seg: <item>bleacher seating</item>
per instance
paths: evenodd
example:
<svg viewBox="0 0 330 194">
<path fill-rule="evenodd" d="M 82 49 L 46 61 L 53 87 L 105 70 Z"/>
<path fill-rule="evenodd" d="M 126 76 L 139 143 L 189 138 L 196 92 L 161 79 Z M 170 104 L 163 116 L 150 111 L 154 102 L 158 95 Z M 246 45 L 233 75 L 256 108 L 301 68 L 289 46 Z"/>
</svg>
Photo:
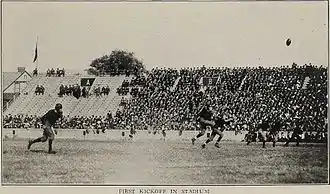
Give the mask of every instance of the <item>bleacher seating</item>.
<svg viewBox="0 0 330 194">
<path fill-rule="evenodd" d="M 93 95 L 88 98 L 80 98 L 78 99 L 71 96 L 67 96 L 59 97 L 58 94 L 60 85 L 71 85 L 80 84 L 81 75 L 70 75 L 63 77 L 47 77 L 43 75 L 39 75 L 38 77 L 34 77 L 27 85 L 25 89 L 22 93 L 11 105 L 5 112 L 6 115 L 16 115 L 20 114 L 27 115 L 35 115 L 39 116 L 45 114 L 49 109 L 53 108 L 56 103 L 61 103 L 63 106 L 63 111 L 65 115 L 76 116 L 105 115 L 107 112 L 116 110 L 119 104 L 120 98 L 116 93 L 116 89 L 126 77 L 122 76 L 112 77 L 96 77 L 96 78 L 91 88 L 95 86 L 104 86 L 108 85 L 110 88 L 110 94 L 107 96 L 97 97 Z M 45 91 L 44 95 L 35 95 L 34 91 L 37 85 L 41 85 L 45 87 Z"/>
</svg>

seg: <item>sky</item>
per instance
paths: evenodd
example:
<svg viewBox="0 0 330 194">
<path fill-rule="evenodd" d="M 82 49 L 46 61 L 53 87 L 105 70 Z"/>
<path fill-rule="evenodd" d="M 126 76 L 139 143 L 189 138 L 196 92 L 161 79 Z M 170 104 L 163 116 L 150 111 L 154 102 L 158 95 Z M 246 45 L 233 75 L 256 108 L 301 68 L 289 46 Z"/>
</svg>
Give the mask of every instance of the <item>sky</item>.
<svg viewBox="0 0 330 194">
<path fill-rule="evenodd" d="M 328 42 L 327 2 L 292 2 L 198 3 L 64 3 L 37 3 L 3 2 L 3 15 L 2 36 L 3 40 L 2 71 L 17 71 L 17 66 L 24 66 L 30 71 L 36 66 L 33 62 L 36 40 L 38 35 L 39 72 L 52 67 L 58 67 L 74 71 L 81 72 L 88 67 L 92 60 L 105 54 L 110 54 L 113 49 L 121 49 L 134 52 L 138 58 L 142 59 L 148 69 L 155 67 L 162 67 L 175 68 L 200 66 L 203 64 L 210 67 L 223 66 L 273 66 L 290 65 L 294 62 L 301 64 L 310 63 L 327 66 Z M 292 43 L 288 48 L 285 43 L 287 38 L 292 39 Z"/>
</svg>

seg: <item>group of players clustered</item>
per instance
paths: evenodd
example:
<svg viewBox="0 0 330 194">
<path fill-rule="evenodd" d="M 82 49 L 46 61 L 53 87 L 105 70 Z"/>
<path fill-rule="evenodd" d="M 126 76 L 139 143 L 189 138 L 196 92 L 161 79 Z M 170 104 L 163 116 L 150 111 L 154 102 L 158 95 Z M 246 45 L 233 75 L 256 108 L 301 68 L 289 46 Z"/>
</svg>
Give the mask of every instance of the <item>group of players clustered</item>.
<svg viewBox="0 0 330 194">
<path fill-rule="evenodd" d="M 208 127 L 210 128 L 212 132 L 206 141 L 202 144 L 202 148 L 205 148 L 208 143 L 212 142 L 217 135 L 219 136 L 215 143 L 215 147 L 220 148 L 219 144 L 221 140 L 224 136 L 225 125 L 229 125 L 233 120 L 232 118 L 224 119 L 227 118 L 224 114 L 215 111 L 209 103 L 205 103 L 200 110 L 197 115 L 197 119 L 200 132 L 190 140 L 194 146 L 196 140 L 201 137 L 205 135 Z M 43 135 L 38 138 L 33 140 L 29 140 L 28 145 L 28 150 L 30 150 L 31 146 L 35 143 L 48 141 L 49 146 L 48 153 L 53 154 L 57 153 L 52 149 L 53 141 L 58 132 L 53 127 L 57 121 L 63 118 L 62 104 L 58 103 L 55 108 L 48 111 L 41 119 L 43 127 Z M 263 147 L 264 149 L 268 137 L 272 142 L 274 148 L 278 138 L 278 133 L 281 127 L 280 123 L 275 123 L 275 125 L 271 126 L 266 122 L 260 122 L 257 128 L 258 130 L 258 139 L 263 142 Z M 293 131 L 292 136 L 288 140 L 284 146 L 288 146 L 289 142 L 296 140 L 298 146 L 300 138 L 301 132 L 298 128 Z M 166 122 L 161 122 L 161 124 L 153 129 L 155 135 L 160 129 L 164 140 L 166 136 Z M 131 140 L 136 133 L 135 126 L 128 126 L 129 130 L 129 136 Z M 249 133 L 247 139 L 247 145 L 251 143 L 253 138 L 252 137 L 254 134 Z M 179 135 L 182 135 L 183 128 L 179 130 Z"/>
</svg>

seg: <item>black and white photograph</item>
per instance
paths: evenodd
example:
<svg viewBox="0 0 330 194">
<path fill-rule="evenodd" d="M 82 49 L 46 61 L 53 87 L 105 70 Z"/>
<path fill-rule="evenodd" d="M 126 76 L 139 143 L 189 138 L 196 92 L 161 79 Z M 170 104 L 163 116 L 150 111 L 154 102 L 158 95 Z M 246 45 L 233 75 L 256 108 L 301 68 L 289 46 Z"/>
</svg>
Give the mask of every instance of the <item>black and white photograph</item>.
<svg viewBox="0 0 330 194">
<path fill-rule="evenodd" d="M 2 91 L 1 134 L 1 185 L 8 186 L 78 185 L 101 186 L 202 186 L 329 185 L 328 94 L 329 40 L 328 1 L 298 2 L 198 2 L 191 3 L 157 2 L 7 2 L 2 2 L 1 87 Z M 201 188 L 197 190 L 166 191 L 141 190 L 134 193 L 164 193 L 211 194 L 209 190 Z M 134 192 L 119 189 L 118 194 L 129 194 Z"/>
</svg>

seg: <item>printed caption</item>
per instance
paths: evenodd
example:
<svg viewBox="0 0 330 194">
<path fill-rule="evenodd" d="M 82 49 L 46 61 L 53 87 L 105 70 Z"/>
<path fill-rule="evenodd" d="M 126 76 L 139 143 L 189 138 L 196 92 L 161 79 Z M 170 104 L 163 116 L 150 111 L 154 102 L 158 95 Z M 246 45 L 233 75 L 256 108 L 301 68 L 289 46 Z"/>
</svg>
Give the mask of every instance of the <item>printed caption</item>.
<svg viewBox="0 0 330 194">
<path fill-rule="evenodd" d="M 118 194 L 211 194 L 210 189 L 198 189 L 188 188 L 190 189 L 185 188 L 181 189 L 165 188 L 120 188 L 122 189 L 118 189 Z"/>
</svg>

